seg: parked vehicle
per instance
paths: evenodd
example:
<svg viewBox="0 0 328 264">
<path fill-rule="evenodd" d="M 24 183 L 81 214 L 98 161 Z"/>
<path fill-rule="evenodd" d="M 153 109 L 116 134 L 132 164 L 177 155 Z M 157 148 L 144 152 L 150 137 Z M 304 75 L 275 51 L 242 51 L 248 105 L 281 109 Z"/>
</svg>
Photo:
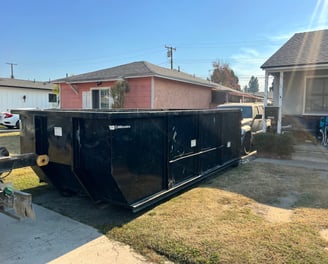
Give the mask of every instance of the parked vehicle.
<svg viewBox="0 0 328 264">
<path fill-rule="evenodd" d="M 8 128 L 20 128 L 20 119 L 18 114 L 14 114 L 7 112 L 2 112 L 0 115 L 0 124 L 6 126 Z"/>
<path fill-rule="evenodd" d="M 242 154 L 248 154 L 252 151 L 253 139 L 253 135 L 257 133 L 263 133 L 263 124 L 262 117 L 264 114 L 264 107 L 262 103 L 225 103 L 227 104 L 218 105 L 217 108 L 232 109 L 238 108 L 241 109 L 242 116 L 241 125 L 241 138 Z M 271 124 L 271 120 L 267 119 L 266 121 L 267 131 L 269 131 Z"/>
</svg>

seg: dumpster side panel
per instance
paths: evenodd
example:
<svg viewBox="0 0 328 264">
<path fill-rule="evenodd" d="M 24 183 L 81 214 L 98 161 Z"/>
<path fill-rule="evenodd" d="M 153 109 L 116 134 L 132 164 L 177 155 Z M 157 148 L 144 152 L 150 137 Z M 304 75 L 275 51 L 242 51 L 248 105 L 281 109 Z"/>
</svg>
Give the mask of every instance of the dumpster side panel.
<svg viewBox="0 0 328 264">
<path fill-rule="evenodd" d="M 49 144 L 48 143 L 47 122 L 47 117 L 43 116 L 36 116 L 34 117 L 35 129 L 35 135 L 34 133 L 35 139 L 35 153 L 41 155 L 46 154 L 48 155 Z"/>
<path fill-rule="evenodd" d="M 170 178 L 173 180 L 170 182 L 170 186 L 173 186 L 179 184 L 184 181 L 188 179 L 190 179 L 197 176 L 198 174 L 198 158 L 196 157 L 190 156 L 192 157 L 185 157 L 181 159 L 173 161 L 170 161 L 170 167 L 169 165 L 170 171 Z"/>
<path fill-rule="evenodd" d="M 200 149 L 201 153 L 199 163 L 200 169 L 200 173 L 202 174 L 209 170 L 214 169 L 221 164 L 221 158 L 220 154 L 223 146 L 221 134 L 222 132 L 222 113 L 218 112 L 216 113 L 212 113 L 201 115 L 201 118 L 199 120 L 199 135 Z"/>
<path fill-rule="evenodd" d="M 36 128 L 35 125 L 34 116 L 29 113 L 23 112 L 24 113 L 20 113 L 21 126 L 20 139 L 20 152 L 23 153 L 29 153 L 44 154 L 48 154 L 46 153 L 39 153 L 36 151 L 35 142 L 35 132 Z"/>
<path fill-rule="evenodd" d="M 129 203 L 135 202 L 160 191 L 166 187 L 166 158 L 165 147 L 166 121 L 164 117 L 148 117 L 142 118 L 113 119 L 110 126 L 112 147 L 112 176 L 117 183 L 120 189 Z"/>
<path fill-rule="evenodd" d="M 169 159 L 172 160 L 194 153 L 197 146 L 198 132 L 198 115 L 194 114 L 182 114 L 178 115 L 170 115 L 168 118 L 168 124 L 169 132 L 168 130 L 169 144 Z"/>
<path fill-rule="evenodd" d="M 80 184 L 76 178 L 72 170 L 73 149 L 72 148 L 72 132 L 73 134 L 71 118 L 66 116 L 55 113 L 50 113 L 46 115 L 40 114 L 34 114 L 35 132 L 35 146 L 37 154 L 48 154 L 50 161 L 48 165 L 35 170 L 39 175 L 39 177 L 49 182 L 49 181 L 62 193 L 66 195 L 83 192 Z M 44 172 L 40 175 L 40 171 Z"/>
<path fill-rule="evenodd" d="M 173 114 L 168 116 L 168 140 L 169 176 L 170 186 L 178 184 L 189 178 L 191 178 L 198 175 L 198 168 L 197 159 L 192 156 L 197 152 L 198 146 L 198 115 L 194 113 L 181 114 Z"/>
<path fill-rule="evenodd" d="M 241 117 L 241 112 L 239 111 L 228 111 L 222 113 L 222 122 L 223 126 L 221 134 L 222 137 L 223 147 L 221 154 L 221 160 L 222 164 L 229 162 L 237 157 L 239 157 L 239 153 L 241 148 L 241 131 L 240 127 Z M 240 129 L 235 129 L 238 127 Z"/>
<path fill-rule="evenodd" d="M 99 119 L 77 118 L 73 120 L 74 138 L 74 173 L 94 201 L 99 202 L 109 200 L 115 200 L 119 203 L 126 203 L 125 199 L 122 196 L 117 186 L 111 177 L 111 147 L 109 126 L 110 122 L 109 119 Z"/>
<path fill-rule="evenodd" d="M 68 165 L 72 164 L 73 153 L 72 146 L 72 135 L 73 131 L 72 126 L 72 118 L 68 117 L 63 117 L 59 115 L 53 114 L 48 116 L 47 120 L 47 124 L 48 144 L 49 144 L 48 151 L 48 155 L 51 157 L 55 157 L 57 163 Z"/>
<path fill-rule="evenodd" d="M 38 175 L 40 179 L 44 179 L 52 184 L 62 195 L 69 196 L 81 193 L 84 191 L 72 172 L 71 167 L 67 165 L 62 164 L 53 162 L 49 162 L 49 164 L 40 168 L 36 167 L 34 170 Z"/>
<path fill-rule="evenodd" d="M 52 113 L 46 114 L 40 111 L 21 111 L 20 116 L 22 125 L 20 141 L 21 139 L 21 152 L 26 153 L 33 152 L 39 155 L 47 154 L 51 160 L 48 165 L 41 167 L 32 167 L 35 172 L 41 180 L 51 183 L 62 193 L 67 194 L 77 193 L 82 191 L 81 187 L 74 175 L 71 169 L 72 157 L 71 139 L 72 133 L 70 119 L 63 118 L 60 114 Z M 61 132 L 55 131 L 55 127 L 61 128 Z"/>
</svg>

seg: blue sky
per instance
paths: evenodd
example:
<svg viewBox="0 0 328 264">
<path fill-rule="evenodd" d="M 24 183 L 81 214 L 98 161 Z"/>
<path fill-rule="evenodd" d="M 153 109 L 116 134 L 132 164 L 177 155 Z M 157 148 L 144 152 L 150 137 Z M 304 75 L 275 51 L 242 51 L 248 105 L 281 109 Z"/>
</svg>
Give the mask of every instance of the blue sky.
<svg viewBox="0 0 328 264">
<path fill-rule="evenodd" d="M 259 67 L 295 33 L 328 28 L 328 0 L 277 0 L 273 2 L 260 0 L 239 1 L 219 0 L 164 0 L 79 0 L 74 1 L 52 0 L 12 0 L 0 2 L 0 77 L 10 77 L 10 66 L 7 62 L 18 64 L 14 68 L 15 78 L 41 81 L 52 80 L 74 74 L 78 74 L 143 60 L 168 68 L 170 64 L 165 45 L 175 47 L 174 57 L 174 69 L 179 67 L 183 71 L 204 78 L 210 77 L 213 61 L 228 63 L 238 77 L 242 87 L 247 84 L 252 75 L 259 79 L 260 86 L 263 90 L 264 72 Z"/>
</svg>

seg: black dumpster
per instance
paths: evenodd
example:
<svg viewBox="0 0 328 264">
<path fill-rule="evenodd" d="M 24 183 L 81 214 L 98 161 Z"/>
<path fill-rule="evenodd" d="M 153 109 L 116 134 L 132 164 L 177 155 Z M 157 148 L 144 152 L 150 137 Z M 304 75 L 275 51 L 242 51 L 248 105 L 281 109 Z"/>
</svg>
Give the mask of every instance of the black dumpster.
<svg viewBox="0 0 328 264">
<path fill-rule="evenodd" d="M 134 211 L 138 211 L 187 187 L 222 169 L 239 163 L 240 155 L 240 126 L 241 114 L 239 110 L 215 110 L 123 110 L 118 111 L 50 110 L 19 110 L 13 111 L 19 114 L 22 122 L 21 135 L 21 153 L 28 153 L 32 152 L 41 155 L 45 154 L 49 156 L 49 164 L 43 167 L 33 167 L 39 178 L 52 183 L 61 193 L 72 194 L 84 191 L 97 203 L 104 202 L 111 202 L 129 207 Z"/>
</svg>

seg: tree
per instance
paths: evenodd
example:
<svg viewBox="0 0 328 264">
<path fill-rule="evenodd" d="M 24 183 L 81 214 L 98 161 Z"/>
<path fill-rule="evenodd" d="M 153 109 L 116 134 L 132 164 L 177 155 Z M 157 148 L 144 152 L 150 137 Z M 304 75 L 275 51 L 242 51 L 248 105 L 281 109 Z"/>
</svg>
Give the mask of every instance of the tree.
<svg viewBox="0 0 328 264">
<path fill-rule="evenodd" d="M 259 91 L 259 85 L 257 77 L 251 76 L 251 78 L 248 84 L 247 90 L 246 91 L 250 93 L 255 93 Z"/>
<path fill-rule="evenodd" d="M 56 84 L 53 86 L 52 93 L 55 94 L 56 98 L 56 101 L 58 106 L 60 105 L 60 101 L 59 97 L 60 93 L 60 88 L 59 84 Z"/>
<path fill-rule="evenodd" d="M 124 106 L 125 93 L 128 92 L 129 89 L 127 81 L 123 80 L 125 81 L 117 81 L 114 86 L 114 87 L 110 89 L 110 93 L 113 100 L 112 108 L 123 108 Z"/>
<path fill-rule="evenodd" d="M 235 75 L 233 70 L 231 69 L 230 68 L 228 64 L 222 64 L 221 65 L 219 61 L 213 63 L 213 68 L 214 68 L 213 72 L 211 76 L 211 81 L 233 89 L 240 90 L 239 80 L 237 76 Z"/>
</svg>

